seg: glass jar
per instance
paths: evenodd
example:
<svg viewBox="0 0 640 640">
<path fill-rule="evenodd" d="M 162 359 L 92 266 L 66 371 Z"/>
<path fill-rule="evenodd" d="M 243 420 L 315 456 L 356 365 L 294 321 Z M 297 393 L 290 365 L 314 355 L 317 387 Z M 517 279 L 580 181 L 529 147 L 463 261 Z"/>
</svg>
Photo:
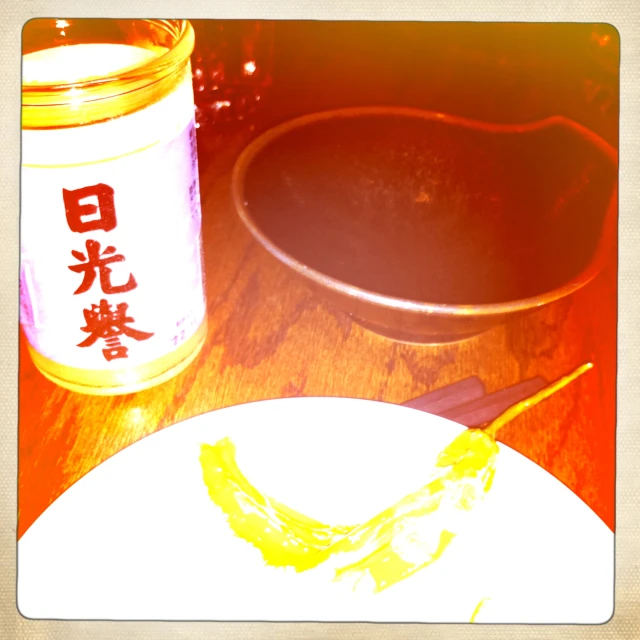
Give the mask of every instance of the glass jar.
<svg viewBox="0 0 640 640">
<path fill-rule="evenodd" d="M 194 45 L 193 29 L 187 21 L 85 19 L 81 20 L 37 19 L 27 23 L 23 32 L 20 318 L 34 364 L 49 380 L 77 392 L 101 395 L 130 393 L 161 383 L 184 369 L 199 353 L 207 332 L 201 240 L 201 218 L 190 55 Z"/>
<path fill-rule="evenodd" d="M 192 58 L 193 64 L 193 79 L 196 107 L 196 118 L 200 126 L 218 126 L 255 120 L 267 102 L 272 83 L 275 30 L 275 22 L 265 20 L 209 20 L 193 20 L 196 37 L 196 43 Z"/>
</svg>

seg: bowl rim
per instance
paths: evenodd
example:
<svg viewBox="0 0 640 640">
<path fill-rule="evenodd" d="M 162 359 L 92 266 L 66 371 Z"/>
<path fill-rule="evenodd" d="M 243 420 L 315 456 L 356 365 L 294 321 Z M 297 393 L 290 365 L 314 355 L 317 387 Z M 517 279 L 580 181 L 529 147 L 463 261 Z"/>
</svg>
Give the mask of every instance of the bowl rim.
<svg viewBox="0 0 640 640">
<path fill-rule="evenodd" d="M 559 126 L 572 130 L 599 149 L 618 168 L 618 152 L 611 144 L 586 127 L 566 117 L 557 115 L 525 123 L 508 124 L 487 122 L 439 112 L 408 107 L 390 106 L 365 106 L 334 109 L 311 113 L 294 118 L 268 129 L 250 142 L 237 159 L 232 172 L 231 183 L 232 198 L 238 215 L 255 240 L 279 261 L 283 263 L 303 277 L 323 287 L 346 296 L 387 308 L 421 314 L 468 316 L 484 316 L 515 312 L 539 307 L 569 295 L 584 286 L 599 274 L 608 259 L 617 235 L 618 181 L 617 175 L 607 211 L 604 216 L 601 237 L 590 261 L 581 272 L 559 287 L 530 297 L 494 303 L 480 304 L 460 304 L 436 303 L 393 296 L 365 289 L 333 277 L 305 264 L 285 251 L 272 241 L 257 225 L 250 214 L 244 196 L 245 177 L 253 161 L 269 144 L 284 134 L 307 125 L 330 119 L 377 115 L 399 116 L 438 121 L 453 125 L 494 133 L 514 133 L 534 131 Z"/>
</svg>

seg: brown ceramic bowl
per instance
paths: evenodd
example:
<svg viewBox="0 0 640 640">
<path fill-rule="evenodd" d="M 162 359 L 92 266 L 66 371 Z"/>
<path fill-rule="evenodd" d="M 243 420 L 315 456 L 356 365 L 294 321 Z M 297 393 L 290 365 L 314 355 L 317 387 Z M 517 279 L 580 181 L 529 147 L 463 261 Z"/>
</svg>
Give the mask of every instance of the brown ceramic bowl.
<svg viewBox="0 0 640 640">
<path fill-rule="evenodd" d="M 251 143 L 238 160 L 233 173 L 233 196 L 240 218 L 259 243 L 278 260 L 303 278 L 331 303 L 366 328 L 396 340 L 428 344 L 457 341 L 477 334 L 518 315 L 572 294 L 598 274 L 617 242 L 617 151 L 592 132 L 566 118 L 556 117 L 524 125 L 498 125 L 406 108 L 367 107 L 325 112 L 299 118 L 270 130 Z"/>
</svg>

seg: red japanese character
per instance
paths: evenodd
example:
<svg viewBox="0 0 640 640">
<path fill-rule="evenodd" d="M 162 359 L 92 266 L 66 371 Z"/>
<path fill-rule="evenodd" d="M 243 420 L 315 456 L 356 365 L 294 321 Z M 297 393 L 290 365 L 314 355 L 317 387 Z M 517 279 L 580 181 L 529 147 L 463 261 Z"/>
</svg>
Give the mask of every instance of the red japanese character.
<svg viewBox="0 0 640 640">
<path fill-rule="evenodd" d="M 101 288 L 104 293 L 110 294 L 126 292 L 135 288 L 138 284 L 131 273 L 127 283 L 123 285 L 111 285 L 111 270 L 107 265 L 112 263 L 125 261 L 125 256 L 118 254 L 114 255 L 116 250 L 114 246 L 107 246 L 101 254 L 100 249 L 100 243 L 93 240 L 87 240 L 85 245 L 87 253 L 86 255 L 78 251 L 72 250 L 71 254 L 83 263 L 67 267 L 73 271 L 79 273 L 84 272 L 84 280 L 73 295 L 88 291 L 94 283 L 97 271 L 99 272 Z"/>
<path fill-rule="evenodd" d="M 81 330 L 90 334 L 86 339 L 76 346 L 87 347 L 96 343 L 98 339 L 104 339 L 108 348 L 102 350 L 106 360 L 127 357 L 127 348 L 121 345 L 119 336 L 124 335 L 139 341 L 148 339 L 155 334 L 141 331 L 127 325 L 135 321 L 133 317 L 127 316 L 128 303 L 119 303 L 114 310 L 107 300 L 102 299 L 98 305 L 92 304 L 90 309 L 83 310 L 86 324 Z"/>
<path fill-rule="evenodd" d="M 103 183 L 74 190 L 62 189 L 67 221 L 72 232 L 80 233 L 97 230 L 111 231 L 117 224 L 116 219 L 113 188 Z M 88 203 L 81 204 L 81 200 L 95 195 L 98 205 Z"/>
</svg>

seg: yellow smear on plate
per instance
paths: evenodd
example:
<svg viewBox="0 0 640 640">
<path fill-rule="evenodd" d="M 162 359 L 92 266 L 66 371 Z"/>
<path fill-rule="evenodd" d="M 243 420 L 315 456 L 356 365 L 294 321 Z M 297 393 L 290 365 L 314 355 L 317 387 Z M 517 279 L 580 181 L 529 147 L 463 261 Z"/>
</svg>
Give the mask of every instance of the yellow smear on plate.
<svg viewBox="0 0 640 640">
<path fill-rule="evenodd" d="M 311 560 L 313 554 L 348 534 L 348 527 L 326 525 L 297 512 L 262 494 L 249 483 L 237 466 L 235 455 L 235 445 L 226 437 L 215 445 L 202 444 L 200 458 L 204 480 L 211 500 L 220 507 L 225 514 L 229 524 L 236 535 L 257 547 L 261 552 L 267 564 L 274 566 L 293 566 L 299 571 L 315 566 Z"/>
<path fill-rule="evenodd" d="M 356 587 L 363 583 L 375 593 L 382 591 L 438 560 L 464 525 L 466 516 L 483 498 L 492 486 L 499 448 L 494 439 L 498 429 L 516 416 L 568 384 L 594 365 L 588 363 L 504 412 L 486 429 L 468 429 L 457 436 L 437 457 L 434 473 L 428 483 L 364 523 L 352 526 L 331 526 L 296 511 L 259 492 L 241 472 L 236 462 L 234 445 L 227 437 L 213 445 L 201 444 L 200 463 L 210 499 L 222 510 L 235 534 L 257 548 L 261 553 L 266 564 L 275 567 L 291 567 L 299 573 L 325 563 L 332 566 L 336 580 L 349 580 Z M 480 609 L 482 601 L 472 616 L 472 622 Z"/>
<path fill-rule="evenodd" d="M 470 623 L 474 623 L 479 613 L 486 601 L 490 600 L 490 598 L 486 597 L 479 602 L 474 611 L 471 617 L 470 622 Z"/>
<path fill-rule="evenodd" d="M 452 510 L 469 511 L 490 487 L 495 470 L 495 457 L 499 450 L 495 441 L 480 430 L 467 430 L 458 436 L 439 456 L 435 466 L 440 470 L 432 480 L 418 491 L 409 495 L 363 524 L 351 527 L 326 525 L 296 511 L 259 492 L 243 475 L 236 464 L 234 445 L 227 437 L 214 445 L 202 444 L 200 458 L 204 480 L 211 499 L 225 514 L 234 533 L 260 550 L 266 563 L 276 567 L 290 566 L 299 571 L 309 570 L 335 556 L 335 575 L 336 579 L 351 578 L 355 583 L 366 577 L 373 580 L 373 590 L 378 593 L 438 559 L 456 534 L 445 525 L 434 534 L 429 516 Z"/>
</svg>

